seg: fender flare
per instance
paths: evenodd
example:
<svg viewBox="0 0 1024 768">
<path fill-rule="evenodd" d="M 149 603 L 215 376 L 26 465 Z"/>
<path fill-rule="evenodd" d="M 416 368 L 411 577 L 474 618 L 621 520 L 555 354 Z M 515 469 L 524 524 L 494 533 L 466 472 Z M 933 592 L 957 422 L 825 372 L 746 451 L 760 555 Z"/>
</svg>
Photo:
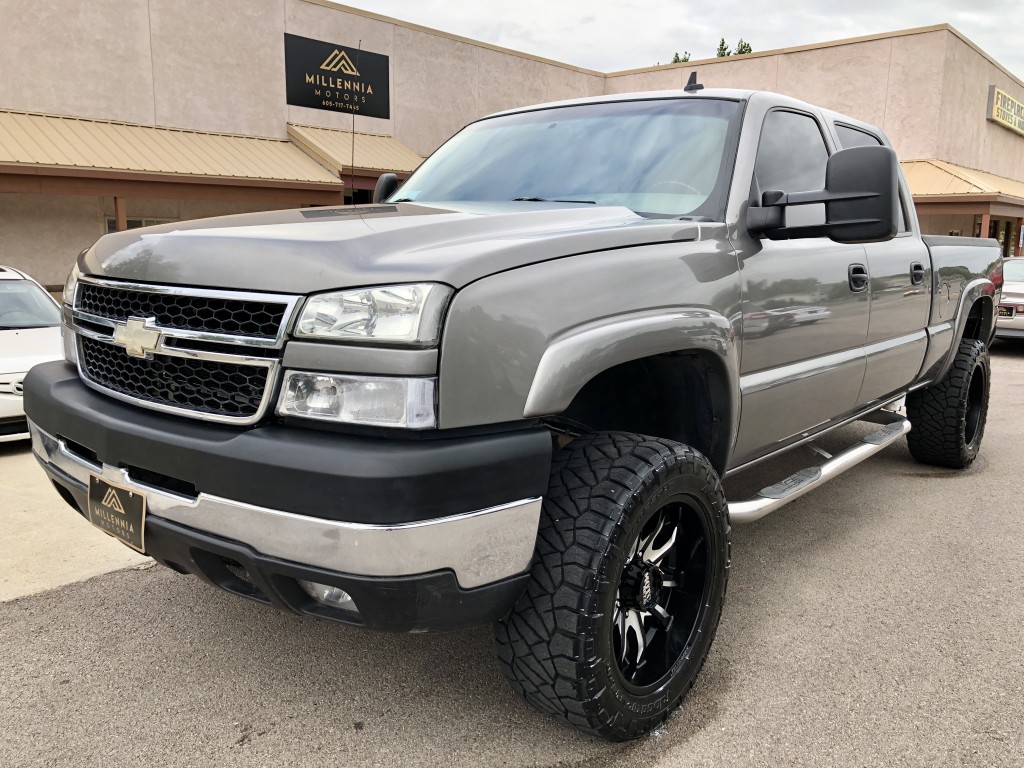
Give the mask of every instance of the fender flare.
<svg viewBox="0 0 1024 768">
<path fill-rule="evenodd" d="M 976 278 L 967 284 L 961 294 L 959 301 L 956 318 L 955 333 L 950 349 L 946 351 L 945 355 L 932 380 L 938 380 L 945 376 L 953 362 L 966 329 L 971 307 L 979 300 L 987 298 L 992 304 L 990 315 L 990 327 L 982 330 L 982 338 L 987 344 L 994 330 L 995 318 L 994 306 L 995 296 L 995 285 L 989 278 Z"/>
<path fill-rule="evenodd" d="M 659 354 L 693 352 L 716 359 L 727 382 L 730 408 L 731 435 L 735 435 L 739 414 L 738 350 L 731 322 L 721 314 L 703 308 L 674 307 L 613 316 L 567 330 L 550 341 L 539 363 L 525 404 L 524 417 L 533 418 L 560 413 L 566 409 L 586 383 L 602 372 L 620 364 Z"/>
</svg>

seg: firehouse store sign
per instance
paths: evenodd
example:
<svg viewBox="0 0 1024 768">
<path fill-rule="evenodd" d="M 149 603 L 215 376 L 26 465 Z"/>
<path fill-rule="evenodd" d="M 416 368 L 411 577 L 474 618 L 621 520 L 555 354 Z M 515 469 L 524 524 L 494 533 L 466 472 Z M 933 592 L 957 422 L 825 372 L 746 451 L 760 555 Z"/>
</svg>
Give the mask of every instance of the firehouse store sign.
<svg viewBox="0 0 1024 768">
<path fill-rule="evenodd" d="M 386 119 L 390 118 L 389 61 L 388 56 L 285 33 L 285 48 L 286 97 L 289 105 L 344 112 L 353 112 L 360 115 Z"/>
</svg>

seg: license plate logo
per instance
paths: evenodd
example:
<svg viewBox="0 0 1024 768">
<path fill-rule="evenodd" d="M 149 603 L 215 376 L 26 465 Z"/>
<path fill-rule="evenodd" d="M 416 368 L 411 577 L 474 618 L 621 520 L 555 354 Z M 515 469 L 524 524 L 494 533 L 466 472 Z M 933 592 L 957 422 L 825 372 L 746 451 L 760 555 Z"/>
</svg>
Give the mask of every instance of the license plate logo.
<svg viewBox="0 0 1024 768">
<path fill-rule="evenodd" d="M 91 476 L 88 497 L 89 520 L 93 525 L 138 551 L 144 552 L 144 529 L 146 509 L 145 495 L 121 486 L 109 482 L 97 476 Z"/>
</svg>

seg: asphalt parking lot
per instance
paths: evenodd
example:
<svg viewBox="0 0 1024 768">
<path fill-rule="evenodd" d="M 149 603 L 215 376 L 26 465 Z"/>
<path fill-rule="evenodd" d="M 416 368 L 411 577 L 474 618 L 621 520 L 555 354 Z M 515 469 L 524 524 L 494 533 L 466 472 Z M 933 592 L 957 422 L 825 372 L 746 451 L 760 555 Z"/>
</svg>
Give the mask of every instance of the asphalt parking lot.
<svg viewBox="0 0 1024 768">
<path fill-rule="evenodd" d="M 992 399 L 982 456 L 969 471 L 958 473 L 916 465 L 902 442 L 757 524 L 734 530 L 731 587 L 716 643 L 698 683 L 677 715 L 657 733 L 637 743 L 613 746 L 581 736 L 528 708 L 507 688 L 494 660 L 488 628 L 442 635 L 378 635 L 279 613 L 204 587 L 194 579 L 152 567 L 95 531 L 59 500 L 22 445 L 0 447 L 0 766 L 446 766 L 883 766 L 1021 766 L 1024 762 L 1024 524 L 1021 477 L 1024 448 L 1024 345 L 995 345 Z M 775 465 L 727 482 L 731 498 L 772 481 L 785 470 Z M 823 443 L 834 448 L 868 427 L 857 424 Z"/>
</svg>

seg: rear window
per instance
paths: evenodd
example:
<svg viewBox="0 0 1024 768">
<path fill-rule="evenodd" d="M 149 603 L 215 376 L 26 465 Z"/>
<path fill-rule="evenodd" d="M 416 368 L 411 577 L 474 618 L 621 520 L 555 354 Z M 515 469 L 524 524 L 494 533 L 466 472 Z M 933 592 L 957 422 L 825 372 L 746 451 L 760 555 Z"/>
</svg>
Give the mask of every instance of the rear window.
<svg viewBox="0 0 1024 768">
<path fill-rule="evenodd" d="M 834 125 L 841 149 L 846 149 L 863 146 L 883 146 L 881 139 L 866 131 L 842 124 L 836 123 Z M 902 192 L 900 192 L 900 216 L 898 224 L 898 233 L 908 232 L 907 222 Z"/>
<path fill-rule="evenodd" d="M 1015 282 L 1024 282 L 1024 259 L 1017 261 L 1010 261 L 1004 262 L 1003 271 L 1004 280 Z"/>
<path fill-rule="evenodd" d="M 870 133 L 841 124 L 835 124 L 835 128 L 840 142 L 840 147 L 844 149 L 862 146 L 878 146 L 882 145 L 882 141 Z"/>
</svg>

